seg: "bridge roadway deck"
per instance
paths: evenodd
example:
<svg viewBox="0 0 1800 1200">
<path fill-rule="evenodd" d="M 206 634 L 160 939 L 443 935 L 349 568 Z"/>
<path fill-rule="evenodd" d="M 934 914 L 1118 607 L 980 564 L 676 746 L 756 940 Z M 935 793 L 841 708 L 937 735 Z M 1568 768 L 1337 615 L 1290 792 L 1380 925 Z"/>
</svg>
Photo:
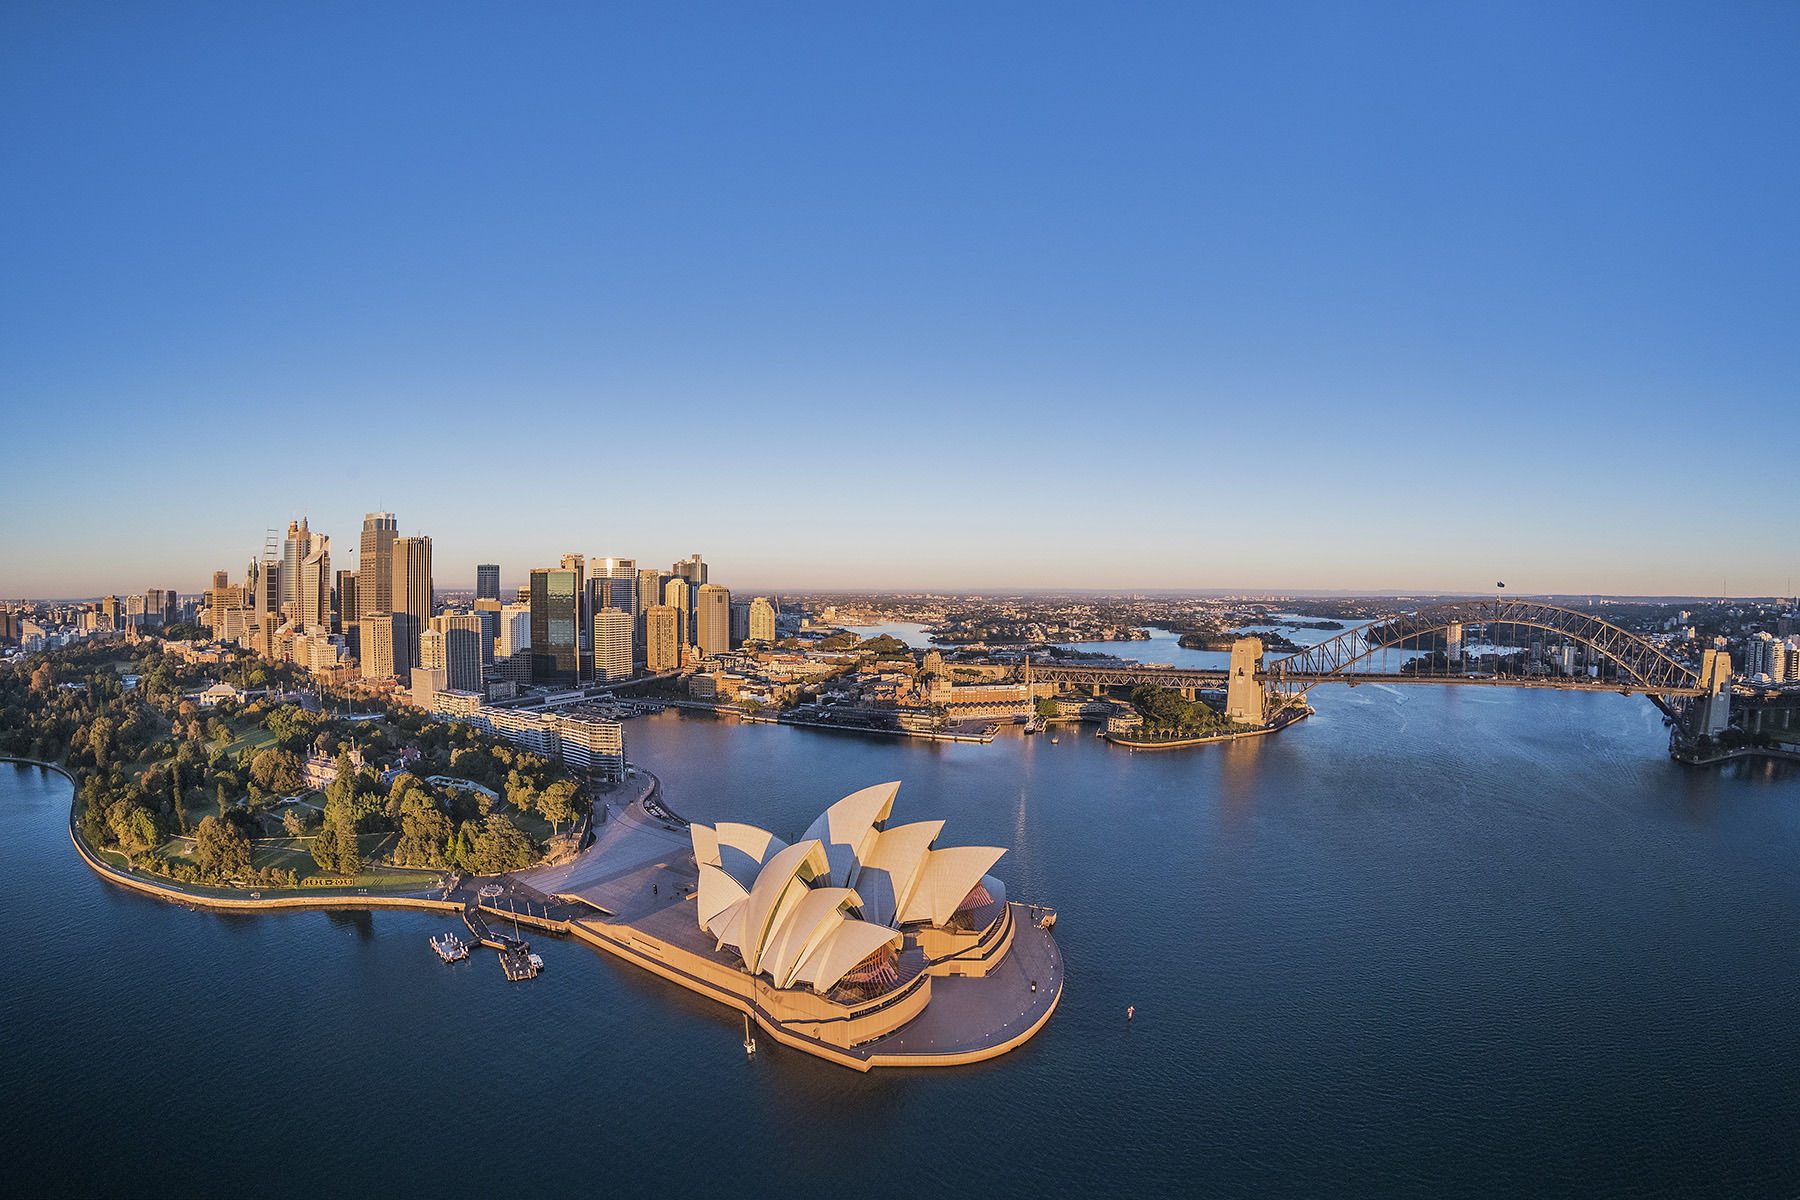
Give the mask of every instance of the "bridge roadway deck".
<svg viewBox="0 0 1800 1200">
<path fill-rule="evenodd" d="M 1648 686 L 1635 681 L 1506 676 L 1480 676 L 1366 672 L 1340 672 L 1317 674 L 1259 671 L 1256 677 L 1260 682 L 1311 686 L 1333 682 L 1353 686 L 1372 683 L 1508 687 L 1652 694 L 1667 696 L 1696 696 L 1704 694 L 1700 687 Z M 1033 664 L 1033 680 L 1079 684 L 1153 684 L 1158 686 L 1219 688 L 1227 682 L 1228 672 L 1222 669 L 1186 668 L 1152 665 L 1118 666 L 1097 665 L 1044 667 Z"/>
</svg>

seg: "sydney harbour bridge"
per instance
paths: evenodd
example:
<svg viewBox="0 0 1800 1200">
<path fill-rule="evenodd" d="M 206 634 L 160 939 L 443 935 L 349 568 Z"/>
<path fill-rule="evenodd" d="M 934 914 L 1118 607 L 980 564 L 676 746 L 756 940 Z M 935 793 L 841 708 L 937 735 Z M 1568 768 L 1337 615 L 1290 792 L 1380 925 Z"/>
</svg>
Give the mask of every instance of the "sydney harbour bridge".
<svg viewBox="0 0 1800 1200">
<path fill-rule="evenodd" d="M 1031 663 L 1032 679 L 1065 687 L 1156 686 L 1178 689 L 1191 698 L 1196 689 L 1227 689 L 1227 715 L 1236 720 L 1262 721 L 1265 715 L 1297 703 L 1314 685 L 1329 684 L 1461 685 L 1609 691 L 1648 696 L 1686 732 L 1721 724 L 1729 692 L 1729 668 L 1709 663 L 1699 672 L 1671 658 L 1645 639 L 1583 611 L 1536 602 L 1495 598 L 1437 604 L 1390 615 L 1284 657 L 1262 656 L 1259 641 L 1245 637 L 1234 645 L 1230 666 L 1214 669 L 1108 663 Z M 1556 642 L 1565 653 L 1578 647 L 1581 665 L 1545 663 L 1540 652 L 1535 665 L 1518 671 L 1501 669 L 1510 653 L 1523 657 L 1535 641 L 1537 650 Z M 1463 650 L 1473 635 L 1495 651 L 1491 670 Z"/>
</svg>

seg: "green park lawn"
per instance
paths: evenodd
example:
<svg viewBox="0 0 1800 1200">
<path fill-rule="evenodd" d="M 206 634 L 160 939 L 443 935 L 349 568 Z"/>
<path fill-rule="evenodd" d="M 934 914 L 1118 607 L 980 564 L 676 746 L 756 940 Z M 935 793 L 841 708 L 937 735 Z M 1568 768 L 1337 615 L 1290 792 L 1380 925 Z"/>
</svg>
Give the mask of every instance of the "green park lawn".
<svg viewBox="0 0 1800 1200">
<path fill-rule="evenodd" d="M 251 865 L 258 869 L 276 867 L 293 870 L 303 886 L 291 889 L 261 889 L 265 895 L 316 894 L 367 889 L 371 891 L 417 891 L 431 887 L 443 874 L 438 870 L 405 868 L 373 862 L 357 877 L 342 880 L 320 871 L 309 853 L 310 838 L 275 838 L 255 842 Z M 140 864 L 148 857 L 192 863 L 192 841 L 175 837 L 139 860 Z M 156 882 L 211 896 L 242 896 L 246 889 L 180 883 L 157 875 Z M 365 859 L 391 848 L 394 833 L 359 834 L 359 844 Z M 120 869 L 128 868 L 126 857 L 117 850 L 99 850 L 101 859 Z M 306 880 L 314 878 L 332 882 L 305 885 Z"/>
</svg>

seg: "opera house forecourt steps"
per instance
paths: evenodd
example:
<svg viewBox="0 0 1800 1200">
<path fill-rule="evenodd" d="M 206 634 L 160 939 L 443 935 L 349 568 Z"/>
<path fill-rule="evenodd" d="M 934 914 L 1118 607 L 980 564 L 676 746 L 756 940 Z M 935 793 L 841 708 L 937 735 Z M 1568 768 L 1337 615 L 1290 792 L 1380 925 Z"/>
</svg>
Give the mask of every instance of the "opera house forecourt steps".
<svg viewBox="0 0 1800 1200">
<path fill-rule="evenodd" d="M 1009 901 L 1002 882 L 988 872 L 1005 851 L 986 847 L 937 847 L 942 820 L 893 826 L 889 820 L 899 783 L 866 788 L 832 804 L 792 846 L 765 830 L 739 823 L 689 824 L 639 802 L 607 821 L 595 843 L 570 863 L 520 874 L 519 880 L 540 893 L 583 904 L 594 913 L 569 920 L 570 935 L 749 1015 L 769 1036 L 784 1044 L 863 1071 L 879 1066 L 951 1066 L 995 1057 L 1025 1042 L 1045 1024 L 1060 999 L 1064 973 L 1049 910 Z"/>
</svg>

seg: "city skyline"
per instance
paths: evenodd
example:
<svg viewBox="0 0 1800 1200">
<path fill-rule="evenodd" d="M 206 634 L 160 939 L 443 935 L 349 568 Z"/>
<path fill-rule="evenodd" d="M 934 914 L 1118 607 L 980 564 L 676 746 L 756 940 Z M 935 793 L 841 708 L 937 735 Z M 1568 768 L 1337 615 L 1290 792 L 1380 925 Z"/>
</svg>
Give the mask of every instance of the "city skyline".
<svg viewBox="0 0 1800 1200">
<path fill-rule="evenodd" d="M 298 8 L 202 6 L 86 19 L 70 6 L 12 7 L 0 22 L 0 143 L 19 184 L 0 199 L 8 267 L 0 383 L 20 446 L 0 481 L 0 595 L 62 597 L 201 580 L 303 514 L 348 558 L 364 511 L 391 510 L 438 537 L 438 576 L 471 581 L 477 561 L 546 566 L 569 550 L 675 557 L 701 545 L 723 574 L 753 590 L 1162 589 L 1476 592 L 1497 579 L 1536 593 L 1781 595 L 1793 568 L 1721 495 L 1783 494 L 1800 472 L 1789 454 L 1757 452 L 1759 430 L 1793 405 L 1800 162 L 1785 154 L 1800 11 L 1777 8 L 1697 12 L 1541 6 L 1313 13 L 1144 10 L 1138 17 L 998 8 L 969 13 L 787 15 L 464 11 L 448 21 L 404 6 L 307 21 Z M 553 432 L 564 462 L 507 453 Z M 153 511 L 156 539 L 118 536 Z"/>
</svg>

